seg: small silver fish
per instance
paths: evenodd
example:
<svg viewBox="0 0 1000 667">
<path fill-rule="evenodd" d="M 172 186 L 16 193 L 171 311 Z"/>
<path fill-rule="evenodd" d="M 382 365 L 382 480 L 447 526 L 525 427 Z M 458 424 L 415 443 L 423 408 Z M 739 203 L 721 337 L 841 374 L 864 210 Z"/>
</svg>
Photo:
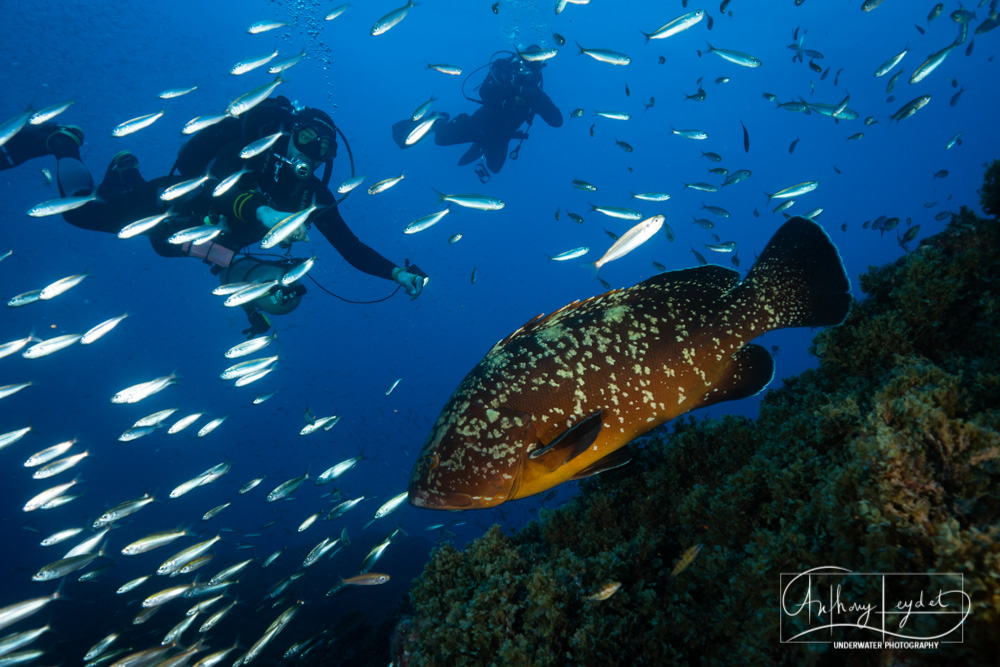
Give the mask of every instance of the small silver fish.
<svg viewBox="0 0 1000 667">
<path fill-rule="evenodd" d="M 299 477 L 293 478 L 284 482 L 270 492 L 266 498 L 266 502 L 274 502 L 286 498 L 301 486 L 309 477 L 307 473 Z"/>
<path fill-rule="evenodd" d="M 348 193 L 361 184 L 367 177 L 363 175 L 354 177 L 345 181 L 337 188 L 337 192 L 343 194 Z"/>
<path fill-rule="evenodd" d="M 182 134 L 188 135 L 196 133 L 205 128 L 218 123 L 229 117 L 229 114 L 219 114 L 215 115 L 205 115 L 196 117 L 187 122 L 182 129 Z"/>
<path fill-rule="evenodd" d="M 254 57 L 242 60 L 232 67 L 230 71 L 231 75 L 240 75 L 262 66 L 268 63 L 278 55 L 278 51 L 274 50 L 271 54 Z"/>
<path fill-rule="evenodd" d="M 16 295 L 7 301 L 7 307 L 20 307 L 38 301 L 41 290 L 37 289 Z M 12 353 L 7 346 L 3 348 L 4 354 L 0 356 L 6 356 Z M 30 336 L 26 339 L 21 339 L 29 341 L 40 340 Z"/>
<path fill-rule="evenodd" d="M 261 297 L 266 294 L 278 284 L 278 279 L 262 283 L 255 283 L 228 296 L 222 304 L 227 307 L 233 307 L 240 306 Z M 232 379 L 227 376 L 222 379 Z M 239 377 L 237 374 L 231 377 Z"/>
<path fill-rule="evenodd" d="M 168 237 L 167 242 L 176 245 L 181 245 L 187 243 L 194 245 L 200 245 L 209 242 L 220 234 L 222 230 L 219 226 L 213 225 L 198 225 L 198 226 L 185 229 L 177 232 Z"/>
<path fill-rule="evenodd" d="M 661 214 L 647 218 L 630 229 L 624 234 L 608 249 L 603 256 L 594 263 L 595 268 L 599 269 L 607 263 L 623 257 L 637 248 L 654 236 L 664 224 L 665 217 Z"/>
<path fill-rule="evenodd" d="M 158 112 L 138 117 L 124 122 L 115 127 L 110 134 L 114 137 L 122 137 L 134 133 L 151 125 L 164 115 L 165 109 Z"/>
<path fill-rule="evenodd" d="M 302 52 L 274 61 L 268 69 L 268 73 L 275 74 L 285 71 L 299 62 L 307 55 L 304 49 Z"/>
<path fill-rule="evenodd" d="M 324 18 L 324 20 L 331 21 L 335 19 L 345 12 L 351 6 L 349 3 L 345 3 L 336 7 L 327 14 Z"/>
<path fill-rule="evenodd" d="M 368 188 L 368 194 L 373 195 L 383 192 L 393 187 L 406 177 L 402 174 L 398 175 L 400 176 L 387 178 L 379 181 Z"/>
<path fill-rule="evenodd" d="M 430 105 L 437 99 L 432 95 L 431 98 L 419 106 L 415 110 L 411 116 L 411 119 L 415 122 L 419 121 L 426 114 L 430 107 Z"/>
<path fill-rule="evenodd" d="M 751 68 L 756 68 L 761 66 L 762 62 L 757 58 L 751 55 L 737 51 L 725 49 L 717 49 L 708 42 L 708 49 L 707 53 L 714 53 L 719 56 L 728 61 L 741 66 Z"/>
<path fill-rule="evenodd" d="M 371 29 L 369 33 L 373 36 L 382 35 L 401 22 L 406 16 L 409 11 L 414 5 L 413 0 L 408 0 L 405 5 L 393 10 L 377 20 Z"/>
<path fill-rule="evenodd" d="M 81 282 L 90 275 L 89 271 L 85 273 L 68 276 L 58 280 L 48 285 L 41 290 L 39 297 L 42 300 L 49 300 L 64 293 Z"/>
<path fill-rule="evenodd" d="M 284 131 L 280 131 L 264 137 L 255 141 L 243 148 L 240 152 L 241 159 L 250 159 L 266 151 L 285 135 Z"/>
<path fill-rule="evenodd" d="M 272 82 L 263 85 L 233 100 L 227 107 L 226 114 L 230 116 L 238 116 L 259 104 L 271 94 L 283 81 L 280 72 Z"/>
<path fill-rule="evenodd" d="M 41 217 L 62 214 L 68 211 L 73 210 L 98 199 L 96 192 L 89 195 L 67 197 L 45 201 L 33 207 L 27 211 L 27 215 L 34 217 Z"/>
<path fill-rule="evenodd" d="M 418 142 L 429 133 L 435 123 L 443 117 L 439 114 L 435 113 L 427 116 L 415 127 L 411 131 L 407 136 L 404 142 L 407 146 L 416 144 Z"/>
<path fill-rule="evenodd" d="M 612 65 L 621 66 L 625 66 L 631 63 L 631 58 L 626 54 L 604 49 L 588 49 L 577 43 L 579 49 L 579 53 L 586 55 L 600 62 Z"/>
<path fill-rule="evenodd" d="M 49 106 L 36 112 L 30 116 L 28 123 L 32 125 L 37 125 L 48 121 L 67 110 L 70 106 L 74 104 L 74 99 L 67 102 Z"/>
<path fill-rule="evenodd" d="M 685 129 L 679 130 L 672 127 L 671 128 L 672 133 L 676 135 L 695 140 L 704 140 L 708 138 L 708 133 L 704 131 L 692 129 Z"/>
<path fill-rule="evenodd" d="M 34 111 L 29 107 L 22 113 L 0 124 L 0 146 L 2 146 L 20 131 L 28 122 Z"/>
<path fill-rule="evenodd" d="M 819 185 L 819 181 L 809 181 L 791 186 L 778 191 L 773 194 L 765 193 L 768 198 L 768 204 L 774 199 L 784 199 L 796 197 L 814 191 Z"/>
<path fill-rule="evenodd" d="M 67 334 L 44 340 L 29 347 L 22 353 L 22 357 L 28 359 L 34 359 L 49 355 L 66 348 L 78 342 L 83 334 Z"/>
<path fill-rule="evenodd" d="M 450 207 L 417 219 L 406 226 L 403 231 L 404 234 L 413 234 L 424 230 L 432 226 L 441 220 L 450 212 Z"/>
<path fill-rule="evenodd" d="M 655 39 L 664 39 L 686 30 L 700 22 L 705 16 L 705 10 L 696 10 L 680 16 L 667 23 L 651 33 L 643 33 L 646 39 L 646 43 Z"/>
<path fill-rule="evenodd" d="M 162 99 L 171 99 L 186 95 L 192 92 L 199 87 L 196 85 L 186 88 L 177 88 L 164 90 L 157 96 Z"/>
<path fill-rule="evenodd" d="M 115 328 L 121 321 L 128 317 L 127 313 L 113 317 L 93 327 L 83 334 L 79 342 L 82 345 L 87 345 L 92 343 L 105 335 Z"/>
<path fill-rule="evenodd" d="M 463 71 L 461 67 L 448 64 L 437 64 L 427 63 L 426 68 L 435 70 L 442 73 L 455 76 L 461 75 Z"/>
<path fill-rule="evenodd" d="M 158 197 L 163 201 L 170 201 L 184 196 L 200 187 L 212 177 L 207 174 L 200 177 L 187 180 L 177 183 L 166 188 Z"/>
<path fill-rule="evenodd" d="M 945 59 L 958 44 L 952 44 L 931 55 L 914 71 L 909 80 L 910 84 L 914 84 L 920 82 L 942 64 Z"/>
<path fill-rule="evenodd" d="M 879 77 L 883 76 L 893 69 L 904 57 L 908 53 L 908 49 L 903 49 L 902 51 L 887 60 L 875 71 L 874 76 Z"/>
<path fill-rule="evenodd" d="M 575 259 L 584 256 L 589 252 L 590 248 L 586 246 L 582 246 L 548 257 L 552 261 L 565 261 Z"/>
<path fill-rule="evenodd" d="M 505 202 L 499 199 L 476 194 L 445 194 L 435 191 L 441 200 L 467 208 L 472 208 L 478 210 L 489 211 L 502 210 L 505 206 Z"/>
<path fill-rule="evenodd" d="M 284 274 L 280 280 L 281 284 L 285 286 L 290 285 L 299 280 L 307 274 L 316 262 L 316 256 L 314 255 L 299 263 Z"/>
<path fill-rule="evenodd" d="M 133 237 L 142 234 L 151 229 L 163 221 L 175 215 L 173 209 L 171 209 L 162 214 L 146 217 L 131 223 L 122 228 L 117 234 L 118 238 L 125 239 Z"/>
<path fill-rule="evenodd" d="M 268 31 L 284 27 L 286 27 L 288 24 L 284 22 L 276 20 L 263 20 L 254 23 L 248 28 L 247 32 L 251 34 L 259 34 Z"/>
<path fill-rule="evenodd" d="M 197 412 L 188 415 L 180 419 L 168 428 L 167 433 L 170 435 L 175 434 L 183 430 L 192 424 L 205 414 L 203 412 Z"/>
</svg>

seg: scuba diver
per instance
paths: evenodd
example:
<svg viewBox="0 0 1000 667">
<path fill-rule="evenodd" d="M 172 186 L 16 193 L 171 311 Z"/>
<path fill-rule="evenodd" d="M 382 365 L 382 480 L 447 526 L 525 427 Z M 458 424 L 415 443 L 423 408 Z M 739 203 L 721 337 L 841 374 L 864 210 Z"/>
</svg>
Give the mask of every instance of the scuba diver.
<svg viewBox="0 0 1000 667">
<path fill-rule="evenodd" d="M 440 118 L 433 127 L 435 144 L 443 146 L 466 143 L 473 144 L 457 162 L 461 166 L 483 159 L 490 172 L 498 173 L 506 160 L 510 141 L 517 138 L 520 142 L 510 154 L 511 159 L 516 159 L 536 113 L 551 127 L 560 127 L 563 122 L 562 114 L 542 89 L 542 61 L 531 62 L 511 52 L 509 57 L 497 59 L 498 55 L 510 52 L 498 52 L 491 57 L 488 74 L 478 89 L 481 99 L 465 98 L 482 105 L 470 116 L 464 113 L 452 118 L 446 113 L 439 113 Z M 393 125 L 393 138 L 401 148 L 407 148 L 406 139 L 418 122 L 408 119 Z M 489 180 L 489 174 L 481 164 L 476 168 L 481 180 Z M 524 52 L 538 51 L 538 46 L 532 46 Z M 519 129 L 526 124 L 525 130 Z"/>
<path fill-rule="evenodd" d="M 143 233 L 159 255 L 169 257 L 194 256 L 209 264 L 224 283 L 277 281 L 273 290 L 243 306 L 251 326 L 242 332 L 251 336 L 265 333 L 271 325 L 265 313 L 284 314 L 296 308 L 306 290 L 299 280 L 286 285 L 277 280 L 304 261 L 287 258 L 271 262 L 239 251 L 260 241 L 271 229 L 297 212 L 315 206 L 307 224 L 313 224 L 351 265 L 362 272 L 396 282 L 413 299 L 421 293 L 427 276 L 414 265 L 398 266 L 356 238 L 339 213 L 336 200 L 328 185 L 337 151 L 336 128 L 330 116 L 319 109 L 299 108 L 282 96 L 267 99 L 238 117 L 229 117 L 196 133 L 182 146 L 170 174 L 147 181 L 140 175 L 138 159 L 128 151 L 119 152 L 112 160 L 100 185 L 94 190 L 93 179 L 79 157 L 84 135 L 80 128 L 49 123 L 25 126 L 0 148 L 0 170 L 13 167 L 29 159 L 51 154 L 57 158 L 59 191 L 64 198 L 95 194 L 97 198 L 62 214 L 66 222 L 84 229 L 118 234 L 127 224 L 164 217 Z M 196 230 L 211 238 L 181 242 L 176 232 Z M 305 240 L 305 224 L 279 245 L 288 248 L 291 240 Z M 240 156 L 263 144 L 268 146 L 247 159 Z M 322 179 L 313 174 L 321 165 L 326 165 Z M 225 192 L 218 192 L 224 182 L 231 185 Z"/>
</svg>

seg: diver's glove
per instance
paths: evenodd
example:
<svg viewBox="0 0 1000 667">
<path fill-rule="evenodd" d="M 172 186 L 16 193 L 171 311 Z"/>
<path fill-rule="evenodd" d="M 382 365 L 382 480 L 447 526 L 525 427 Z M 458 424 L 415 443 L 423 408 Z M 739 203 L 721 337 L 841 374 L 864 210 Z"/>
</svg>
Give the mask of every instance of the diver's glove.
<svg viewBox="0 0 1000 667">
<path fill-rule="evenodd" d="M 399 284 L 413 300 L 418 297 L 422 291 L 425 282 L 425 278 L 409 271 L 405 268 L 397 267 L 392 270 L 392 280 Z"/>
<path fill-rule="evenodd" d="M 261 335 L 267 332 L 271 326 L 269 319 L 260 311 L 256 310 L 252 310 L 247 312 L 248 321 L 251 326 L 241 332 L 249 338 Z"/>
<path fill-rule="evenodd" d="M 256 217 L 259 222 L 269 229 L 273 228 L 276 224 L 286 217 L 287 217 L 288 213 L 276 210 L 269 206 L 263 205 L 256 210 Z"/>
</svg>

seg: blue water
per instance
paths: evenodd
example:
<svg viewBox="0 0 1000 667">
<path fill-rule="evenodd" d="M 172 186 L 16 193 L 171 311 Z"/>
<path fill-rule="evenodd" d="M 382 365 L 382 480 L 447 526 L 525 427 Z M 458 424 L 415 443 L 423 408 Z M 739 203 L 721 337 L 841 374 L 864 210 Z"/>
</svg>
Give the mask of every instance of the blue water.
<svg viewBox="0 0 1000 667">
<path fill-rule="evenodd" d="M 190 540 L 135 558 L 118 555 L 121 546 L 149 532 L 190 525 L 204 540 L 229 527 L 202 579 L 243 558 L 256 557 L 234 593 L 241 603 L 208 637 L 213 649 L 254 642 L 284 607 L 255 611 L 271 584 L 294 572 L 313 545 L 347 527 L 354 546 L 311 568 L 288 591 L 307 604 L 265 655 L 277 658 L 292 643 L 359 610 L 374 628 L 405 594 L 437 537 L 426 525 L 459 522 L 452 542 L 459 547 L 497 520 L 512 531 L 534 517 L 542 503 L 536 497 L 492 509 L 450 514 L 406 507 L 362 530 L 380 504 L 403 489 L 430 426 L 455 386 L 492 344 L 535 315 L 604 291 L 582 260 L 555 264 L 546 257 L 585 244 L 593 262 L 630 223 L 591 213 L 587 202 L 664 213 L 677 238 L 671 245 L 662 234 L 600 273 L 615 288 L 655 275 L 654 260 L 672 269 L 691 266 L 712 235 L 690 223 L 703 203 L 727 208 L 733 218 L 714 221 L 722 241 L 736 241 L 744 272 L 785 217 L 771 213 L 763 194 L 811 179 L 821 184 L 788 212 L 825 208 L 818 219 L 840 249 L 858 297 L 858 273 L 901 256 L 895 234 L 864 230 L 861 223 L 887 214 L 921 226 L 920 239 L 945 228 L 934 214 L 977 204 L 983 165 L 998 152 L 997 30 L 960 46 L 923 83 L 906 83 L 918 64 L 956 38 L 955 1 L 928 27 L 929 2 L 888 1 L 868 14 L 856 2 L 730 2 L 731 17 L 719 15 L 716 4 L 596 1 L 553 14 L 553 2 L 485 2 L 426 0 L 388 33 L 373 38 L 368 31 L 398 0 L 358 3 L 331 23 L 321 19 L 336 3 L 301 2 L 143 3 L 43 1 L 7 5 L 0 119 L 74 98 L 75 104 L 58 120 L 85 128 L 82 158 L 99 180 L 111 156 L 126 147 L 136 154 L 147 179 L 165 173 L 174 161 L 183 123 L 197 115 L 220 112 L 229 101 L 270 79 L 264 68 L 236 78 L 227 72 L 239 60 L 278 48 L 283 56 L 307 50 L 277 92 L 330 112 L 347 136 L 365 183 L 404 173 L 405 181 L 377 197 L 358 189 L 342 205 L 343 216 L 362 240 L 398 264 L 416 261 L 432 278 L 415 302 L 401 294 L 376 305 L 349 305 L 312 289 L 295 313 L 277 319 L 279 369 L 257 384 L 237 389 L 216 377 L 230 362 L 221 353 L 240 340 L 246 319 L 210 293 L 218 281 L 196 260 L 158 258 L 143 239 L 123 240 L 24 215 L 31 206 L 59 195 L 38 171 L 56 168 L 51 156 L 0 173 L 0 252 L 15 251 L 0 264 L 2 299 L 87 270 L 93 276 L 57 299 L 0 312 L 0 340 L 78 332 L 125 311 L 130 317 L 104 339 L 33 361 L 14 356 L 0 360 L 0 385 L 31 380 L 35 385 L 0 402 L 0 434 L 31 424 L 32 433 L 0 454 L 1 606 L 55 590 L 29 577 L 77 541 L 43 549 L 40 539 L 60 529 L 90 523 L 108 507 L 149 491 L 160 501 L 125 520 L 107 538 L 114 565 L 92 583 L 66 582 L 62 600 L 5 633 L 51 624 L 45 661 L 73 665 L 95 641 L 115 630 L 125 633 L 117 646 L 152 647 L 189 606 L 174 601 L 144 626 L 131 626 L 141 598 L 177 582 L 150 581 L 128 595 L 114 595 L 118 585 L 149 571 Z M 451 115 L 476 108 L 461 95 L 462 80 L 425 68 L 425 61 L 458 65 L 468 73 L 511 46 L 553 46 L 553 30 L 568 42 L 544 70 L 545 91 L 565 114 L 563 128 L 536 122 L 518 157 L 482 185 L 470 166 L 455 166 L 465 146 L 440 147 L 427 140 L 404 152 L 393 143 L 388 129 L 432 95 Z M 25 500 L 73 473 L 38 483 L 21 464 L 28 454 L 74 436 L 91 455 L 78 466 L 84 497 L 54 511 L 21 513 Z M 320 257 L 311 275 L 340 295 L 361 301 L 384 297 L 394 285 L 353 270 L 316 232 L 308 251 Z M 172 437 L 162 431 L 129 444 L 116 440 L 138 417 L 174 406 L 229 418 L 214 434 L 195 439 L 197 426 Z M 457 209 L 436 226 L 413 236 L 401 234 L 408 222 L 441 208 L 432 189 L 500 196 L 508 205 L 499 213 Z M 393 575 L 388 585 L 352 590 L 331 600 L 322 593 L 358 570 L 367 551 L 399 522 L 403 530 L 374 569 Z M 779 347 L 775 385 L 815 363 L 807 353 L 812 331 L 770 333 L 759 342 Z M 269 489 L 308 470 L 311 476 L 361 452 L 365 460 L 332 486 L 304 485 L 290 502 L 264 503 Z M 844 121 L 780 110 L 761 96 L 766 90 L 784 101 L 798 98 L 837 105 L 848 90 L 861 119 Z M 752 169 L 751 179 L 711 194 L 682 189 L 682 182 L 717 182 L 700 151 L 720 152 L 728 169 Z M 342 519 L 295 532 L 302 519 L 327 506 L 330 489 L 371 498 Z M 177 371 L 180 384 L 136 405 L 113 405 L 108 398 L 127 385 Z M 646 45 L 641 34 L 702 6 L 715 21 Z M 177 500 L 166 499 L 174 486 L 228 458 L 230 474 Z M 786 49 L 797 26 L 806 31 L 804 47 L 821 52 L 825 81 Z M 871 76 L 879 65 L 908 45 L 893 103 L 885 102 L 888 78 Z M 149 128 L 120 140 L 109 135 L 118 122 L 166 108 L 166 116 Z M 705 53 L 706 42 L 760 57 L 764 66 L 751 71 Z M 577 54 L 574 43 L 629 53 L 631 65 L 617 68 Z M 333 430 L 300 437 L 307 406 L 317 416 L 342 415 Z M 897 125 L 888 116 L 922 93 L 932 95 L 930 105 Z M 711 413 L 755 414 L 760 397 L 713 407 Z M 289 28 L 249 35 L 247 26 L 265 17 L 288 21 Z M 629 191 L 668 191 L 673 199 L 660 204 L 630 200 Z M 196 92 L 164 103 L 156 97 L 161 90 L 198 84 Z M 708 131 L 710 139 L 698 142 L 672 135 L 670 127 Z M 629 122 L 597 118 L 593 110 L 629 111 Z M 232 506 L 210 522 L 199 521 L 204 511 L 229 500 Z M 346 159 L 337 159 L 332 184 L 351 176 Z M 258 562 L 283 545 L 287 552 L 265 571 Z M 266 481 L 244 497 L 236 489 L 261 474 Z M 253 396 L 277 389 L 280 393 L 259 407 L 250 404 Z M 281 521 L 258 537 L 242 537 L 275 517 Z M 598 185 L 594 194 L 572 188 L 574 177 Z M 557 506 L 576 491 L 568 484 L 546 506 Z M 687 101 L 702 76 L 706 101 Z M 964 144 L 945 151 L 945 143 L 959 130 Z M 750 133 L 751 151 L 744 153 L 741 120 Z M 584 215 L 583 226 L 569 221 L 566 210 Z M 616 138 L 635 146 L 628 155 L 615 146 Z M 987 17 L 982 7 L 969 33 Z"/>
</svg>

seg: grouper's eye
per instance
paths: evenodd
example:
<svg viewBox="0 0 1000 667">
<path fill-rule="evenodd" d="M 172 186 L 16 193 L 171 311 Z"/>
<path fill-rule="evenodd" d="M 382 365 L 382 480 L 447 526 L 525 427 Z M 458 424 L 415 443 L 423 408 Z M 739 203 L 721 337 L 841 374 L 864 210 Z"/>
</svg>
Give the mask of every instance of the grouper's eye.
<svg viewBox="0 0 1000 667">
<path fill-rule="evenodd" d="M 421 460 L 422 465 L 428 470 L 433 470 L 438 467 L 439 463 L 439 456 L 435 453 L 435 454 L 426 456 Z"/>
</svg>

